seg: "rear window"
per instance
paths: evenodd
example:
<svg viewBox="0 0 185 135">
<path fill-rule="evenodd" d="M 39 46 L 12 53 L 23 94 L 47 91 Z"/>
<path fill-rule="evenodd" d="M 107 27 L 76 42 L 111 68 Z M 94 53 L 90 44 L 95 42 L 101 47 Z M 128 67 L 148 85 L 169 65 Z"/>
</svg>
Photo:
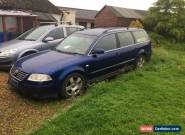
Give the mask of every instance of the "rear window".
<svg viewBox="0 0 185 135">
<path fill-rule="evenodd" d="M 55 29 L 50 32 L 49 33 L 46 37 L 53 37 L 54 39 L 55 40 L 64 38 L 64 36 L 63 29 L 61 28 L 57 28 Z"/>
<path fill-rule="evenodd" d="M 74 27 L 66 27 L 67 34 L 70 35 L 75 32 L 79 30 L 78 28 Z"/>
<path fill-rule="evenodd" d="M 133 34 L 135 38 L 137 44 L 138 43 L 145 42 L 149 40 L 149 38 L 146 32 L 144 31 L 134 31 Z"/>
</svg>

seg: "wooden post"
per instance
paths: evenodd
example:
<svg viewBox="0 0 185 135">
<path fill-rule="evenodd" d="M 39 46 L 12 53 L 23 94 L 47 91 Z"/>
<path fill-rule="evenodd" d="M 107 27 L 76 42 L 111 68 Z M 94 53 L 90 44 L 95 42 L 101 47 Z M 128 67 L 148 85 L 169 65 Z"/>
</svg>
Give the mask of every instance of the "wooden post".
<svg viewBox="0 0 185 135">
<path fill-rule="evenodd" d="M 33 27 L 35 27 L 39 26 L 38 22 L 38 18 L 39 17 L 35 16 L 33 22 Z"/>
<path fill-rule="evenodd" d="M 36 27 L 36 21 L 34 20 L 36 20 L 34 16 L 34 18 L 32 17 L 31 16 L 32 20 L 32 26 L 33 28 Z"/>
<path fill-rule="evenodd" d="M 20 22 L 21 34 L 24 32 L 23 19 L 23 17 L 20 17 Z"/>
<path fill-rule="evenodd" d="M 4 37 L 4 41 L 7 41 L 7 37 L 6 28 L 5 16 L 2 16 L 3 31 Z"/>
</svg>

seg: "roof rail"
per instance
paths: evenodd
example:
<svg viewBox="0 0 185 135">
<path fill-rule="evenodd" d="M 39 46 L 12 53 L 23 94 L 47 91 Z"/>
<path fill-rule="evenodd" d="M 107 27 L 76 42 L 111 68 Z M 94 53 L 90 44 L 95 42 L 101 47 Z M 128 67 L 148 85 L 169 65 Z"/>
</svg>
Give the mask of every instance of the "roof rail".
<svg viewBox="0 0 185 135">
<path fill-rule="evenodd" d="M 111 30 L 116 29 L 114 28 L 108 28 L 110 29 L 106 29 L 103 33 L 106 33 Z"/>
<path fill-rule="evenodd" d="M 110 31 L 115 29 L 116 30 L 122 29 L 129 30 L 135 30 L 136 29 L 137 31 L 138 28 L 124 27 L 112 27 L 105 29 L 105 31 L 101 34 L 104 34 Z"/>
<path fill-rule="evenodd" d="M 124 27 L 112 27 L 107 29 L 102 33 L 106 33 L 110 31 L 116 29 L 120 29 Z"/>
</svg>

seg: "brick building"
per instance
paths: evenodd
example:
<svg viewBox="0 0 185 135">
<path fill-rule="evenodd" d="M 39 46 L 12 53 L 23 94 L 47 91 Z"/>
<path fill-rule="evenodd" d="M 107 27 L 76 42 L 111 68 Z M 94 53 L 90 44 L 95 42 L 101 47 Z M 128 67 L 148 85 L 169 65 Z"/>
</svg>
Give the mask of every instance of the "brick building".
<svg viewBox="0 0 185 135">
<path fill-rule="evenodd" d="M 61 18 L 61 11 L 50 2 L 47 0 L 0 0 L 0 42 L 2 42 L 8 40 L 9 40 L 22 33 L 36 26 L 41 25 L 52 24 L 56 24 L 57 22 L 57 20 L 53 15 L 57 16 L 58 14 L 58 18 Z"/>
<path fill-rule="evenodd" d="M 118 7 L 110 6 L 105 5 L 100 11 L 99 11 L 95 17 L 95 27 L 128 27 L 130 23 L 134 20 L 142 20 L 145 15 L 146 15 L 147 11 L 141 10 L 130 9 Z"/>
</svg>

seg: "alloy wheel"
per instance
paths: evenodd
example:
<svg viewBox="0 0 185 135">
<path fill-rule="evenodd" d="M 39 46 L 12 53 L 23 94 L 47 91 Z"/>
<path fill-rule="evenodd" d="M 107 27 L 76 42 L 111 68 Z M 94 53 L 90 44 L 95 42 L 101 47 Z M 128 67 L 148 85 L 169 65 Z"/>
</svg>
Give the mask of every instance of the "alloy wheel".
<svg viewBox="0 0 185 135">
<path fill-rule="evenodd" d="M 139 57 L 137 61 L 137 66 L 138 68 L 142 68 L 144 65 L 146 61 L 144 56 L 143 55 Z"/>
<path fill-rule="evenodd" d="M 66 92 L 68 96 L 78 96 L 76 95 L 80 94 L 81 91 L 83 87 L 83 81 L 81 77 L 79 76 L 71 76 L 67 81 L 65 88 Z"/>
</svg>

